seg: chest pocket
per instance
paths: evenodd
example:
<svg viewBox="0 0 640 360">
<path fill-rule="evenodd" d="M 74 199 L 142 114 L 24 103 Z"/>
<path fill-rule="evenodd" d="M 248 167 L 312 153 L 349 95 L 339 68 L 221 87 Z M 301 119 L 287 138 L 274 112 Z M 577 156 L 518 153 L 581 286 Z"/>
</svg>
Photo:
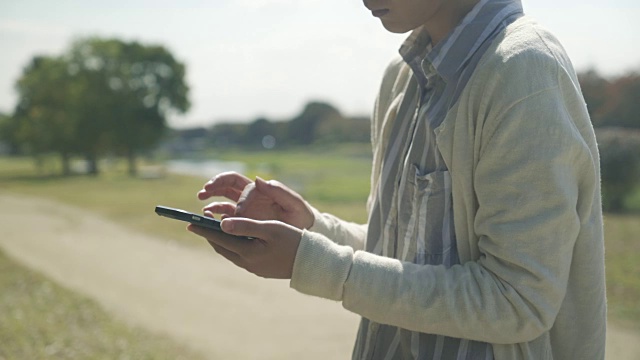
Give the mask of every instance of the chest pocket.
<svg viewBox="0 0 640 360">
<path fill-rule="evenodd" d="M 399 198 L 398 210 L 398 232 L 397 257 L 402 260 L 422 264 L 450 264 L 455 251 L 455 234 L 454 236 L 450 172 L 443 170 L 423 174 L 417 165 L 411 165 L 406 171 Z"/>
</svg>

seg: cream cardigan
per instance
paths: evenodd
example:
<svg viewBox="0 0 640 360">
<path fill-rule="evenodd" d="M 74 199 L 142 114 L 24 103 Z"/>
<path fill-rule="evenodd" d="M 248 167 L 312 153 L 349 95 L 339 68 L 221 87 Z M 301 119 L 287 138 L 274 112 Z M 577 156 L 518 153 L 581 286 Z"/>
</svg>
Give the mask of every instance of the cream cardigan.
<svg viewBox="0 0 640 360">
<path fill-rule="evenodd" d="M 449 268 L 411 264 L 361 251 L 367 228 L 317 212 L 314 226 L 303 234 L 295 261 L 291 287 L 303 293 L 341 301 L 345 308 L 371 320 L 412 330 L 493 343 L 495 359 L 604 359 L 606 320 L 603 237 L 599 177 L 599 158 L 593 131 L 572 65 L 556 39 L 529 18 L 523 17 L 506 28 L 484 55 L 459 99 L 436 130 L 438 147 L 452 175 L 455 225 L 460 264 Z M 389 130 L 411 74 L 407 65 L 397 60 L 385 73 L 372 122 L 373 163 L 372 189 L 376 188 Z"/>
</svg>

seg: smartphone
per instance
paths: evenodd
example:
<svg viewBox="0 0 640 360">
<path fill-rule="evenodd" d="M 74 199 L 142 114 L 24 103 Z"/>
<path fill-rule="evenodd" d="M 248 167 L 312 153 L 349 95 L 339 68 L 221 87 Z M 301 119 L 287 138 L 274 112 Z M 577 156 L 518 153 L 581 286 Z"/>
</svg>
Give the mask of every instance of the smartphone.
<svg viewBox="0 0 640 360">
<path fill-rule="evenodd" d="M 188 222 L 195 225 L 218 231 L 223 232 L 220 225 L 220 221 L 214 218 L 193 213 L 180 209 L 173 208 L 164 206 L 156 206 L 155 209 L 156 214 L 173 219 Z M 251 239 L 253 238 L 238 236 L 234 236 L 242 239 Z"/>
</svg>

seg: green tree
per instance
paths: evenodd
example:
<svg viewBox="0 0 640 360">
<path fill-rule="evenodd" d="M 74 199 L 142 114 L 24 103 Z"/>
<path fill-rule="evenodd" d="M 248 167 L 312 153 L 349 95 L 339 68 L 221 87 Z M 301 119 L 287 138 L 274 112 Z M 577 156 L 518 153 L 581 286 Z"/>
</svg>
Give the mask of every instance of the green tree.
<svg viewBox="0 0 640 360">
<path fill-rule="evenodd" d="M 305 107 L 301 114 L 291 120 L 289 123 L 288 139 L 291 143 L 299 145 L 307 145 L 312 143 L 317 140 L 317 133 L 319 128 L 322 123 L 338 118 L 342 118 L 338 110 L 329 104 L 322 102 L 310 102 Z"/>
<path fill-rule="evenodd" d="M 640 129 L 640 73 L 630 73 L 617 78 L 610 82 L 607 88 L 607 101 L 604 106 L 602 124 L 605 126 L 610 126 L 636 129 Z"/>
<path fill-rule="evenodd" d="M 354 142 L 370 142 L 370 118 L 362 116 L 364 117 L 333 117 L 328 120 L 321 123 L 316 130 L 316 141 L 327 143 Z"/>
<path fill-rule="evenodd" d="M 22 75 L 17 82 L 16 87 L 19 94 L 19 100 L 10 126 L 14 143 L 20 145 L 40 163 L 40 159 L 43 154 L 50 152 L 56 152 L 61 156 L 64 174 L 70 174 L 69 159 L 75 148 L 76 130 L 76 118 L 73 112 L 73 104 L 70 100 L 74 98 L 72 80 L 68 73 L 65 61 L 60 58 L 54 57 L 36 56 L 25 68 Z"/>
<path fill-rule="evenodd" d="M 136 158 L 141 152 L 153 148 L 161 138 L 166 128 L 166 118 L 172 112 L 183 113 L 189 109 L 188 88 L 185 82 L 185 66 L 174 58 L 168 50 L 161 46 L 146 46 L 136 42 L 126 42 L 116 39 L 89 38 L 75 42 L 66 57 L 69 70 L 77 80 L 83 90 L 78 108 L 79 120 L 79 136 L 84 140 L 81 147 L 90 162 L 96 164 L 97 157 L 107 150 L 126 156 L 129 163 L 129 173 L 134 176 L 137 172 Z M 91 167 L 97 173 L 97 165 Z"/>
<path fill-rule="evenodd" d="M 276 128 L 275 124 L 264 118 L 258 118 L 253 122 L 248 125 L 245 136 L 245 145 L 252 147 L 263 147 L 264 145 L 265 137 L 272 136 L 275 140 L 276 132 Z"/>
<path fill-rule="evenodd" d="M 221 148 L 234 147 L 232 146 L 244 145 L 244 141 L 247 131 L 248 125 L 244 123 L 221 123 L 213 126 L 208 136 L 208 142 L 214 147 Z"/>
<path fill-rule="evenodd" d="M 15 123 L 12 117 L 4 113 L 0 113 L 0 145 L 8 146 L 11 150 L 15 151 L 15 142 L 14 137 L 15 131 L 14 126 L 15 128 Z"/>
<path fill-rule="evenodd" d="M 16 85 L 19 95 L 19 101 L 12 122 L 12 139 L 38 159 L 41 154 L 54 151 L 62 155 L 64 173 L 69 173 L 69 157 L 74 154 L 83 155 L 88 161 L 90 174 L 98 174 L 98 158 L 108 152 L 126 156 L 129 161 L 129 174 L 136 175 L 136 155 L 155 146 L 166 129 L 166 117 L 172 112 L 184 112 L 189 108 L 188 89 L 185 83 L 185 66 L 179 62 L 162 46 L 146 46 L 136 42 L 126 42 L 115 39 L 90 38 L 76 41 L 67 53 L 59 57 L 35 56 L 26 68 Z"/>
<path fill-rule="evenodd" d="M 603 108 L 607 101 L 607 94 L 608 80 L 603 77 L 594 69 L 589 70 L 578 74 L 580 85 L 587 107 L 590 116 L 594 124 L 599 124 L 601 120 Z"/>
<path fill-rule="evenodd" d="M 589 70 L 578 75 L 580 85 L 590 116 L 595 127 L 616 127 L 640 129 L 640 89 L 640 73 L 636 72 L 629 72 L 621 76 L 614 78 L 607 78 L 603 77 L 594 70 Z"/>
<path fill-rule="evenodd" d="M 625 210 L 625 200 L 631 193 L 637 189 L 640 182 L 640 130 L 609 127 L 596 129 L 596 134 L 598 142 L 600 155 L 603 201 L 603 206 L 606 211 L 621 211 Z"/>
</svg>

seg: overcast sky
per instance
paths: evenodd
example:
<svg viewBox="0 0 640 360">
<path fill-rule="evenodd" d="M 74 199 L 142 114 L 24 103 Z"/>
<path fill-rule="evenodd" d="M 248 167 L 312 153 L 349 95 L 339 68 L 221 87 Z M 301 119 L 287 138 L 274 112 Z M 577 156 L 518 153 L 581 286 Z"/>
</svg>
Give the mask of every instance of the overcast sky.
<svg viewBox="0 0 640 360">
<path fill-rule="evenodd" d="M 11 112 L 17 100 L 13 85 L 32 56 L 39 54 L 56 55 L 64 52 L 74 38 L 88 36 L 115 37 L 166 46 L 176 58 L 186 64 L 192 107 L 188 114 L 170 119 L 172 126 L 181 127 L 233 120 L 249 121 L 261 116 L 274 119 L 292 117 L 309 100 L 327 100 L 349 115 L 370 113 L 382 72 L 406 35 L 389 34 L 358 0 L 101 0 L 0 0 L 0 111 Z M 640 70 L 640 0 L 523 0 L 525 11 L 554 32 L 563 43 L 578 70 L 594 68 L 606 75 L 616 75 L 633 69 Z"/>
</svg>

